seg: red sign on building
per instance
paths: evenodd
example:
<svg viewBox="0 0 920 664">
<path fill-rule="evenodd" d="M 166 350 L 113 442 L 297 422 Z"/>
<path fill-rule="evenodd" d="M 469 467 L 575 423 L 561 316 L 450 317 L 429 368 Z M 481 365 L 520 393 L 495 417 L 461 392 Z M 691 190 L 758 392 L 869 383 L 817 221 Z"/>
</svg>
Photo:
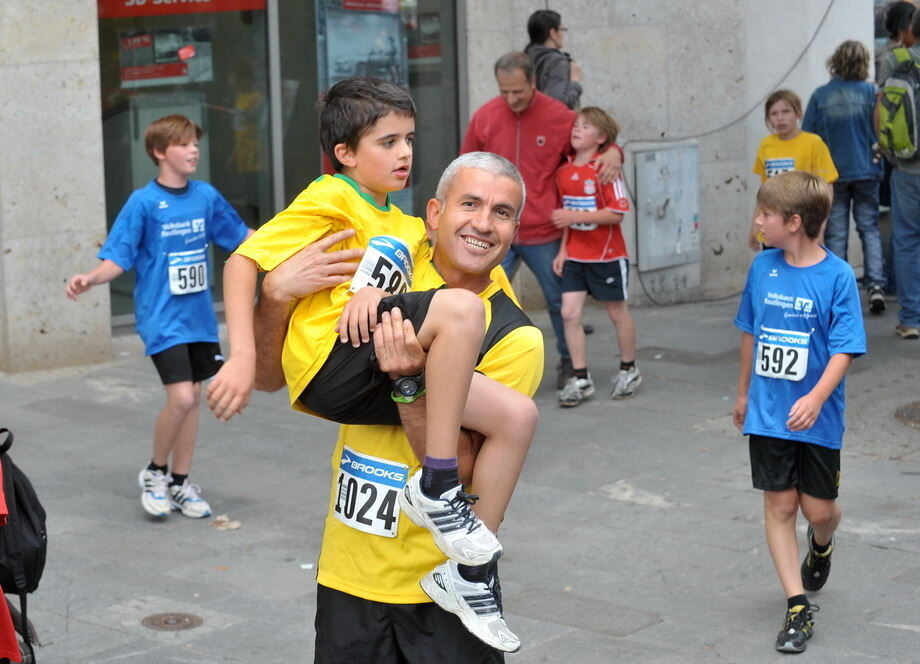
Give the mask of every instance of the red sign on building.
<svg viewBox="0 0 920 664">
<path fill-rule="evenodd" d="M 98 14 L 99 19 L 165 15 L 252 10 L 264 10 L 266 6 L 266 0 L 97 0 Z"/>
</svg>

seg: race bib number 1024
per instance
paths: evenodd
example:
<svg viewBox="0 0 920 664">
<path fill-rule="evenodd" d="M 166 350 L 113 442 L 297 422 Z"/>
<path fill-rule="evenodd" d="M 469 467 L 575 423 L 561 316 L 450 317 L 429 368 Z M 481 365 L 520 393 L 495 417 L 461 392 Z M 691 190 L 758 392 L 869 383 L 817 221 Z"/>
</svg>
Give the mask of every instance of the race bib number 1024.
<svg viewBox="0 0 920 664">
<path fill-rule="evenodd" d="M 335 518 L 348 526 L 367 533 L 387 537 L 396 537 L 399 519 L 398 495 L 405 485 L 409 471 L 407 465 L 359 453 L 346 446 L 342 453 L 339 472 L 336 482 L 336 499 L 333 510 Z"/>
</svg>

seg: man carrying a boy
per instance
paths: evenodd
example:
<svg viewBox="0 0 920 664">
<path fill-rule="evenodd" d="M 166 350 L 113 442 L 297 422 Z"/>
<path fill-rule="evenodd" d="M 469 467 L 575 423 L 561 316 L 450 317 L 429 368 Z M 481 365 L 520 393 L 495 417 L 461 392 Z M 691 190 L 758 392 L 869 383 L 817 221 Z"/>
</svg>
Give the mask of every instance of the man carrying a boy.
<svg viewBox="0 0 920 664">
<path fill-rule="evenodd" d="M 732 413 L 734 425 L 748 437 L 754 487 L 763 491 L 764 519 L 768 547 L 788 604 L 783 627 L 776 638 L 775 649 L 788 653 L 803 652 L 812 633 L 814 610 L 805 592 L 821 590 L 828 578 L 834 546 L 834 534 L 842 515 L 836 502 L 840 478 L 840 452 L 844 427 L 844 376 L 853 358 L 866 352 L 866 342 L 856 279 L 848 264 L 819 244 L 820 231 L 831 205 L 831 187 L 819 177 L 799 170 L 775 175 L 763 183 L 757 197 L 756 229 L 762 233 L 768 248 L 753 260 L 734 324 L 742 331 L 738 395 Z M 796 519 L 800 508 L 809 524 L 807 537 L 808 553 L 799 567 Z"/>
<path fill-rule="evenodd" d="M 510 278 L 522 259 L 536 278 L 544 295 L 555 335 L 559 360 L 557 388 L 561 389 L 568 377 L 574 376 L 561 315 L 561 278 L 553 272 L 552 263 L 559 250 L 562 233 L 551 221 L 551 212 L 560 207 L 555 181 L 556 170 L 564 163 L 569 152 L 569 135 L 576 114 L 564 104 L 537 90 L 535 86 L 534 63 L 525 53 L 511 52 L 500 57 L 495 63 L 494 70 L 500 94 L 479 108 L 470 120 L 460 152 L 485 151 L 503 156 L 518 167 L 526 185 L 528 203 L 522 215 L 520 230 L 502 265 Z M 611 182 L 619 173 L 622 156 L 618 149 L 608 151 L 598 159 L 599 180 L 603 185 Z"/>
<path fill-rule="evenodd" d="M 424 453 L 424 399 L 398 405 L 403 426 L 343 425 L 332 459 L 333 480 L 318 572 L 316 662 L 388 661 L 466 663 L 503 662 L 500 650 L 514 652 L 521 644 L 504 623 L 495 564 L 482 581 L 466 581 L 432 543 L 430 537 L 397 510 L 393 496 Z M 477 371 L 529 396 L 539 385 L 543 366 L 542 336 L 492 276 L 510 246 L 523 202 L 523 189 L 518 171 L 499 156 L 477 153 L 460 156 L 447 168 L 427 209 L 428 224 L 436 236 L 432 269 L 416 276 L 424 286 L 462 288 L 478 294 L 487 308 L 488 328 Z M 342 252 L 331 253 L 327 268 L 313 269 L 317 251 L 309 247 L 267 275 L 256 311 L 257 357 L 257 388 L 273 390 L 285 384 L 280 360 L 291 302 L 321 287 L 353 254 Z M 425 361 L 411 325 L 396 310 L 383 316 L 373 335 L 378 366 L 393 379 L 418 373 Z M 522 451 L 484 448 L 477 463 L 502 464 L 501 456 Z M 467 438 L 467 463 L 475 445 Z M 475 469 L 471 486 L 479 490 Z M 477 403 L 475 408 L 488 409 L 489 403 Z"/>
</svg>

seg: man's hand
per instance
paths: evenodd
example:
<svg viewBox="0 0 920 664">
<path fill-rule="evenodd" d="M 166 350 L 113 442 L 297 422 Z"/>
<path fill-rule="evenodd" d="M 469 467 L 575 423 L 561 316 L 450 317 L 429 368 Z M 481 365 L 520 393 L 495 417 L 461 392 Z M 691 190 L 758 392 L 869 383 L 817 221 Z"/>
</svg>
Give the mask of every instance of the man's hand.
<svg viewBox="0 0 920 664">
<path fill-rule="evenodd" d="M 381 289 L 369 286 L 365 286 L 352 296 L 344 308 L 336 329 L 342 343 L 346 343 L 350 341 L 353 347 L 358 348 L 361 343 L 368 343 L 370 339 L 370 334 L 377 323 L 377 312 L 380 301 L 389 294 Z"/>
<path fill-rule="evenodd" d="M 735 427 L 742 433 L 748 405 L 748 399 L 747 395 L 738 395 L 738 396 L 732 410 L 732 420 Z"/>
<path fill-rule="evenodd" d="M 349 229 L 334 233 L 307 246 L 266 274 L 262 287 L 262 295 L 277 300 L 292 302 L 308 296 L 320 290 L 336 286 L 349 280 L 357 267 L 356 261 L 361 258 L 363 251 L 359 249 L 328 251 L 335 245 L 353 236 L 356 231 Z"/>
<path fill-rule="evenodd" d="M 598 179 L 602 185 L 606 185 L 620 177 L 622 170 L 622 157 L 619 150 L 616 146 L 611 146 L 602 154 L 597 159 L 596 164 Z"/>
<path fill-rule="evenodd" d="M 375 327 L 373 336 L 378 368 L 394 379 L 403 376 L 412 376 L 420 374 L 424 369 L 427 355 L 417 338 L 411 321 L 403 319 L 399 308 L 395 308 L 390 312 L 384 312 L 381 316 L 381 321 Z"/>
<path fill-rule="evenodd" d="M 803 431 L 811 428 L 814 424 L 818 416 L 823 405 L 823 400 L 819 397 L 809 393 L 797 400 L 793 405 L 788 414 L 787 426 L 790 431 Z"/>
<path fill-rule="evenodd" d="M 556 209 L 551 212 L 550 217 L 551 221 L 556 228 L 562 229 L 579 222 L 579 212 L 574 210 Z"/>
<path fill-rule="evenodd" d="M 230 420 L 235 414 L 241 414 L 249 402 L 255 378 L 255 358 L 244 360 L 237 356 L 232 356 L 224 364 L 207 387 L 206 393 L 209 407 L 217 419 L 225 422 Z"/>
</svg>

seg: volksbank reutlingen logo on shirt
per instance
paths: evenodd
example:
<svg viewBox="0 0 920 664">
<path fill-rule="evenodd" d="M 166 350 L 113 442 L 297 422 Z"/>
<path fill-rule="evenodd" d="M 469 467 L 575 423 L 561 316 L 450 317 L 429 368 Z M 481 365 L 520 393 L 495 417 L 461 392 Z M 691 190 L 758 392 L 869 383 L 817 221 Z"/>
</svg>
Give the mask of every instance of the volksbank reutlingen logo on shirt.
<svg viewBox="0 0 920 664">
<path fill-rule="evenodd" d="M 392 486 L 398 489 L 402 488 L 406 485 L 407 473 L 405 467 L 400 467 L 382 459 L 367 455 L 360 454 L 350 449 L 344 449 L 341 458 L 340 467 L 344 472 L 381 484 Z"/>
</svg>

